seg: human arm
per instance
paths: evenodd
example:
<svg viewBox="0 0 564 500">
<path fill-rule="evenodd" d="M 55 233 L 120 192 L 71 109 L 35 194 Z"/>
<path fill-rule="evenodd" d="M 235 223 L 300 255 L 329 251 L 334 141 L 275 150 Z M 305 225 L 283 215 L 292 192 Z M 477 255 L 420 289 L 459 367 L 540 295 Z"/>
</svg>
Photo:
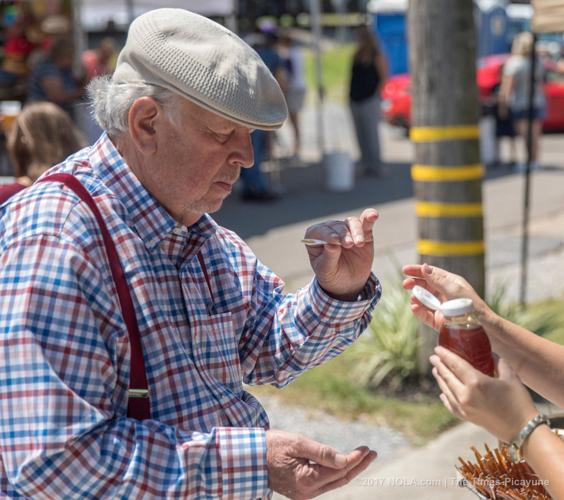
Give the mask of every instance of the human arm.
<svg viewBox="0 0 564 500">
<path fill-rule="evenodd" d="M 508 443 L 514 440 L 529 420 L 539 413 L 526 389 L 508 363 L 502 358 L 497 361 L 498 378 L 487 376 L 475 369 L 461 357 L 443 347 L 437 347 L 434 354 L 430 359 L 433 366 L 433 373 L 442 392 L 440 397 L 444 405 L 455 415 L 483 427 L 503 442 Z M 564 441 L 556 435 L 545 425 L 537 426 L 522 445 L 522 455 L 540 478 L 546 481 L 549 492 L 556 498 L 561 498 L 564 494 Z"/>
<path fill-rule="evenodd" d="M 280 87 L 283 93 L 286 94 L 289 89 L 289 79 L 286 70 L 281 63 L 274 71 L 274 76 Z"/>
<path fill-rule="evenodd" d="M 510 97 L 513 91 L 514 85 L 514 76 L 510 75 L 503 75 L 500 88 L 498 95 L 498 113 L 501 118 L 505 118 L 507 116 L 509 107 Z"/>
<path fill-rule="evenodd" d="M 138 421 L 126 417 L 129 357 L 127 336 L 111 284 L 95 263 L 104 262 L 103 254 L 91 258 L 69 241 L 52 235 L 20 240 L 1 250 L 0 261 L 0 280 L 3 297 L 0 306 L 0 327 L 4 333 L 0 338 L 0 372 L 5 383 L 0 384 L 0 451 L 6 475 L 18 494 L 33 498 L 122 497 L 138 498 L 147 495 L 158 498 L 196 497 L 258 497 L 267 495 L 268 474 L 266 458 L 266 434 L 263 428 L 237 428 L 215 427 L 203 432 L 192 431 L 156 420 Z"/>
<path fill-rule="evenodd" d="M 491 310 L 464 278 L 437 267 L 425 265 L 408 265 L 403 268 L 403 272 L 408 276 L 403 283 L 404 288 L 410 289 L 417 284 L 426 288 L 444 301 L 452 298 L 465 297 L 472 299 L 479 319 L 489 337 L 493 350 L 502 358 L 506 359 L 526 385 L 558 405 L 564 405 L 564 395 L 561 390 L 564 385 L 564 372 L 561 367 L 564 359 L 564 347 L 541 337 L 499 316 Z M 412 299 L 411 307 L 414 314 L 431 327 L 439 329 L 443 321 L 442 315 L 438 312 L 433 312 L 426 308 L 415 299 Z"/>
<path fill-rule="evenodd" d="M 498 95 L 498 112 L 501 118 L 505 118 L 507 115 L 511 97 L 515 90 L 516 76 L 521 67 L 518 61 L 511 56 L 504 65 L 502 69 L 501 82 Z"/>
<path fill-rule="evenodd" d="M 65 88 L 62 81 L 58 76 L 52 74 L 50 75 L 45 75 L 41 80 L 41 85 L 48 99 L 53 102 L 59 104 L 63 104 L 75 101 L 81 97 L 83 93 L 83 89 L 81 87 L 71 90 Z"/>
<path fill-rule="evenodd" d="M 522 447 L 522 456 L 538 475 L 547 482 L 546 488 L 553 498 L 564 498 L 564 440 L 553 432 L 545 425 L 540 425 L 531 433 L 525 442 Z"/>
<path fill-rule="evenodd" d="M 376 56 L 375 62 L 379 77 L 379 82 L 377 90 L 377 94 L 380 95 L 388 78 L 388 65 L 387 60 L 383 53 L 379 52 Z"/>
<path fill-rule="evenodd" d="M 311 283 L 294 294 L 283 294 L 284 283 L 258 262 L 255 267 L 253 289 L 249 302 L 249 311 L 246 325 L 239 344 L 240 355 L 246 383 L 259 384 L 272 383 L 278 386 L 284 386 L 303 371 L 336 356 L 349 346 L 367 326 L 373 309 L 382 294 L 380 284 L 371 273 L 373 246 L 371 225 L 377 213 L 371 212 L 371 222 L 366 222 L 371 229 L 364 234 L 359 219 L 353 221 L 355 239 L 361 236 L 365 242 L 344 241 L 351 235 L 346 222 L 339 221 L 311 226 L 306 233 L 306 237 L 323 239 L 335 243 L 321 247 L 308 247 L 312 266 L 316 272 L 316 277 Z"/>
</svg>

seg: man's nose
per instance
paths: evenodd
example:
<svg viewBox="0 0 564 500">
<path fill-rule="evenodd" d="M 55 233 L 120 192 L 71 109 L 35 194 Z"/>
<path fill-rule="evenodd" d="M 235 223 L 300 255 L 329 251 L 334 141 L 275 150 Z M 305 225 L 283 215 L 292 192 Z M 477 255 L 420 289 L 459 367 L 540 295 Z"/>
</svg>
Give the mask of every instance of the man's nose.
<svg viewBox="0 0 564 500">
<path fill-rule="evenodd" d="M 251 133 L 247 132 L 241 132 L 236 149 L 234 153 L 232 154 L 231 163 L 239 167 L 245 168 L 249 168 L 253 166 L 254 162 L 254 156 L 251 135 Z"/>
</svg>

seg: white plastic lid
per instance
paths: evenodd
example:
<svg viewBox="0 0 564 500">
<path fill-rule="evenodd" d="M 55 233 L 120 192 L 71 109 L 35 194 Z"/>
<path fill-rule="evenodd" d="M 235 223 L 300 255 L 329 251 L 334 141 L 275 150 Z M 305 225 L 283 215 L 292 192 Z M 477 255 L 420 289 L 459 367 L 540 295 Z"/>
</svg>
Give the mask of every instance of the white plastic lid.
<svg viewBox="0 0 564 500">
<path fill-rule="evenodd" d="M 433 310 L 437 310 L 441 307 L 441 303 L 439 299 L 430 292 L 424 288 L 418 285 L 417 285 L 412 288 L 412 293 L 415 298 L 425 306 Z"/>
<path fill-rule="evenodd" d="M 440 305 L 440 309 L 444 316 L 449 317 L 459 316 L 470 313 L 474 312 L 474 308 L 472 300 L 467 298 L 461 298 L 450 300 L 445 302 Z"/>
</svg>

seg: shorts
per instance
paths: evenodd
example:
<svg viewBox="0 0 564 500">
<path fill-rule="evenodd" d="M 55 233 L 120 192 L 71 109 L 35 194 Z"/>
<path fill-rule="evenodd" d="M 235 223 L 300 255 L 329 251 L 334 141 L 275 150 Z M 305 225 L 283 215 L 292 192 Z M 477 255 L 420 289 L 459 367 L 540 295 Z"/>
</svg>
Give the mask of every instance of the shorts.
<svg viewBox="0 0 564 500">
<path fill-rule="evenodd" d="M 529 115 L 529 109 L 521 109 L 519 110 L 512 110 L 513 118 L 516 121 L 527 120 Z M 533 110 L 533 116 L 532 114 L 534 120 L 543 120 L 546 115 L 546 109 L 543 105 L 542 107 L 534 107 Z"/>
<path fill-rule="evenodd" d="M 304 104 L 306 89 L 294 88 L 295 89 L 290 88 L 286 94 L 286 100 L 289 112 L 294 113 L 299 112 L 302 108 Z"/>
</svg>

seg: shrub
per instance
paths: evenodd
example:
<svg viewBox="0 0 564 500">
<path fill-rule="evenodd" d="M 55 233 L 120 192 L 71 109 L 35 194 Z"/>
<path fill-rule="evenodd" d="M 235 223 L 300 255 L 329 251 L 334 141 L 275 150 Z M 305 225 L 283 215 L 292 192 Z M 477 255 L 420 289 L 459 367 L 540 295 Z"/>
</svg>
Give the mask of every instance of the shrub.
<svg viewBox="0 0 564 500">
<path fill-rule="evenodd" d="M 356 344 L 355 349 L 358 353 L 358 361 L 356 373 L 361 383 L 366 386 L 377 387 L 384 382 L 392 390 L 398 390 L 405 381 L 416 375 L 417 371 L 418 320 L 412 315 L 409 305 L 409 293 L 398 285 L 390 287 L 386 286 L 380 303 L 375 310 L 374 316 L 367 331 Z"/>
</svg>

